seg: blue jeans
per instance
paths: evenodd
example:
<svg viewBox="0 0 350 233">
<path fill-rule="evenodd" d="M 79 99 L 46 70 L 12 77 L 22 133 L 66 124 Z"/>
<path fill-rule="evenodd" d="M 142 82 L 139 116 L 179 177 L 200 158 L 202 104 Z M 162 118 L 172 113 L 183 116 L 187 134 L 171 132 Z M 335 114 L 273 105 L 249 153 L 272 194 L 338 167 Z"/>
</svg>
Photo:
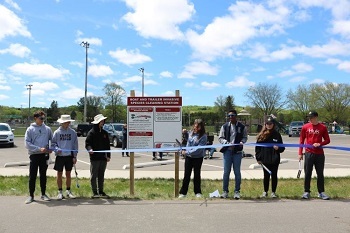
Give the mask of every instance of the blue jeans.
<svg viewBox="0 0 350 233">
<path fill-rule="evenodd" d="M 229 187 L 229 181 L 231 169 L 232 166 L 234 172 L 235 178 L 235 187 L 234 191 L 240 191 L 241 181 L 241 166 L 242 154 L 240 153 L 235 153 L 234 154 L 232 150 L 227 150 L 224 152 L 223 159 L 224 172 L 223 177 L 223 191 L 229 192 L 228 185 Z"/>
</svg>

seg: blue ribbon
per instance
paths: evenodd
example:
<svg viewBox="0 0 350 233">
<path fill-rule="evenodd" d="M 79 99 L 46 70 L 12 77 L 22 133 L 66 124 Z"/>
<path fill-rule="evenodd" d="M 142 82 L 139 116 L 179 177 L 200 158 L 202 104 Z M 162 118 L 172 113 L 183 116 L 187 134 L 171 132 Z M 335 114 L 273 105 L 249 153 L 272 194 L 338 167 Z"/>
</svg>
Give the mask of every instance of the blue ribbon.
<svg viewBox="0 0 350 233">
<path fill-rule="evenodd" d="M 238 145 L 243 145 L 241 144 L 212 144 L 214 145 L 210 145 L 191 147 L 180 147 L 158 148 L 150 148 L 138 149 L 116 150 L 108 150 L 92 151 L 95 152 L 104 153 L 109 152 L 114 153 L 114 152 L 118 153 L 125 152 L 171 152 L 183 150 L 187 150 L 192 148 L 203 149 L 216 148 L 237 146 Z M 300 148 L 300 147 L 307 148 L 313 148 L 313 145 L 307 144 L 283 144 L 275 143 L 277 144 L 271 143 L 245 143 L 244 146 L 253 146 L 268 147 L 272 147 L 275 145 L 279 147 L 283 147 Z M 350 151 L 350 147 L 336 146 L 321 146 L 318 148 L 340 150 L 346 151 Z M 69 151 L 78 152 L 87 152 L 87 150 L 74 150 L 60 149 L 60 151 L 71 152 Z M 55 152 L 58 150 L 54 149 L 50 149 Z"/>
</svg>

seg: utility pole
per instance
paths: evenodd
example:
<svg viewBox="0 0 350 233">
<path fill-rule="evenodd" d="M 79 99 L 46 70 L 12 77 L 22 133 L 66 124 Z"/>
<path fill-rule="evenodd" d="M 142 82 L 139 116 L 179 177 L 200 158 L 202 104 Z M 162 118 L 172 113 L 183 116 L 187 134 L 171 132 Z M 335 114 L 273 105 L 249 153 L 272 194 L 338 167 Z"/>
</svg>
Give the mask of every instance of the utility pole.
<svg viewBox="0 0 350 233">
<path fill-rule="evenodd" d="M 31 90 L 33 85 L 32 84 L 27 84 L 29 85 L 26 85 L 28 91 L 29 89 L 29 100 L 28 115 L 28 122 L 30 125 L 30 117 L 31 113 L 30 115 L 31 101 Z"/>
<path fill-rule="evenodd" d="M 144 68 L 143 67 L 138 70 L 142 72 L 142 97 L 144 97 Z"/>
<path fill-rule="evenodd" d="M 85 86 L 84 103 L 84 122 L 87 122 L 87 80 L 88 64 L 88 52 L 89 44 L 86 40 L 85 43 L 83 40 L 80 45 L 84 47 L 85 47 L 86 51 L 86 64 L 85 69 L 86 67 L 85 72 Z"/>
</svg>

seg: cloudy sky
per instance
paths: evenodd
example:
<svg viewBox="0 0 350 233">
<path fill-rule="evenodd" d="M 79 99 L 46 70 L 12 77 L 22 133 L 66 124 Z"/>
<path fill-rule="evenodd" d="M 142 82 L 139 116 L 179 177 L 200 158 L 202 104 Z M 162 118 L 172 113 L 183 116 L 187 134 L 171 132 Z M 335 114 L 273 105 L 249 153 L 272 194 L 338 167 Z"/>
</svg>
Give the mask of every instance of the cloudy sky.
<svg viewBox="0 0 350 233">
<path fill-rule="evenodd" d="M 279 0 L 261 1 L 197 0 L 20 0 L 0 0 L 0 105 L 19 107 L 28 107 L 29 92 L 25 86 L 31 83 L 31 106 L 48 107 L 54 99 L 60 107 L 74 105 L 84 96 L 86 50 L 80 42 L 88 42 L 88 95 L 103 95 L 103 85 L 114 82 L 122 86 L 129 96 L 130 90 L 135 90 L 137 96 L 142 96 L 142 75 L 139 69 L 144 67 L 144 96 L 175 96 L 175 90 L 180 90 L 184 105 L 213 105 L 218 96 L 234 95 L 236 105 L 247 106 L 250 102 L 243 96 L 248 88 L 259 83 L 276 83 L 285 91 L 296 88 L 300 84 L 322 83 L 328 81 L 339 83 L 349 83 L 350 65 L 350 0 Z"/>
</svg>

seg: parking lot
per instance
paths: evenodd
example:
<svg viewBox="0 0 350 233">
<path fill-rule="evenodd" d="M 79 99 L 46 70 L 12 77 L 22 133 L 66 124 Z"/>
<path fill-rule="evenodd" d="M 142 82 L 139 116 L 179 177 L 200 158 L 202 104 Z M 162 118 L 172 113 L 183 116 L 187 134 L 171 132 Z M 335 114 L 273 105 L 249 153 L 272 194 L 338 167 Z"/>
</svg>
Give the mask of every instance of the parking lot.
<svg viewBox="0 0 350 233">
<path fill-rule="evenodd" d="M 325 175 L 332 176 L 338 174 L 335 172 L 344 171 L 350 172 L 350 152 L 342 150 L 325 149 L 326 158 Z M 28 156 L 27 151 L 24 146 L 24 137 L 15 137 L 15 144 L 14 148 L 0 147 L 0 165 L 2 168 L 6 164 L 24 161 L 28 162 Z M 215 152 L 213 159 L 204 160 L 202 168 L 204 178 L 218 178 L 222 177 L 223 164 L 221 152 Z M 123 166 L 129 164 L 129 158 L 121 156 L 120 148 L 115 148 L 111 145 L 112 154 L 112 158 L 107 167 L 108 171 L 119 172 L 124 177 L 128 177 L 128 170 L 124 170 Z M 291 171 L 293 175 L 298 168 L 298 162 L 297 158 L 298 152 L 298 148 L 289 146 L 281 156 L 283 160 L 289 161 L 280 165 L 280 175 L 283 170 Z M 143 167 L 135 169 L 135 173 L 146 174 L 156 174 L 160 177 L 166 177 L 173 176 L 174 164 L 171 163 L 167 165 Z M 83 171 L 88 175 L 89 165 L 89 157 L 84 148 L 85 137 L 79 137 L 79 151 L 77 166 L 78 170 Z M 242 158 L 242 164 L 243 178 L 255 178 L 256 174 L 262 176 L 261 172 L 258 173 L 249 167 L 257 161 L 252 157 Z M 350 135 L 331 135 L 331 146 L 338 146 L 345 147 L 349 145 Z M 145 152 L 143 153 L 135 153 L 135 164 L 142 163 L 152 163 L 152 152 Z M 283 136 L 284 143 L 289 144 L 296 144 L 300 141 L 298 137 L 293 137 Z M 170 161 L 174 159 L 174 153 L 164 153 L 163 161 Z M 245 154 L 254 154 L 254 146 L 248 145 L 244 147 Z M 254 143 L 256 138 L 252 136 L 248 138 L 248 143 Z M 14 168 L 28 170 L 27 166 L 17 166 Z M 183 171 L 183 161 L 185 160 L 180 159 L 180 171 Z M 214 140 L 214 145 L 218 144 L 216 136 Z M 53 165 L 50 165 L 49 170 L 52 169 Z M 5 168 L 0 171 L 6 170 L 11 168 Z"/>
</svg>

